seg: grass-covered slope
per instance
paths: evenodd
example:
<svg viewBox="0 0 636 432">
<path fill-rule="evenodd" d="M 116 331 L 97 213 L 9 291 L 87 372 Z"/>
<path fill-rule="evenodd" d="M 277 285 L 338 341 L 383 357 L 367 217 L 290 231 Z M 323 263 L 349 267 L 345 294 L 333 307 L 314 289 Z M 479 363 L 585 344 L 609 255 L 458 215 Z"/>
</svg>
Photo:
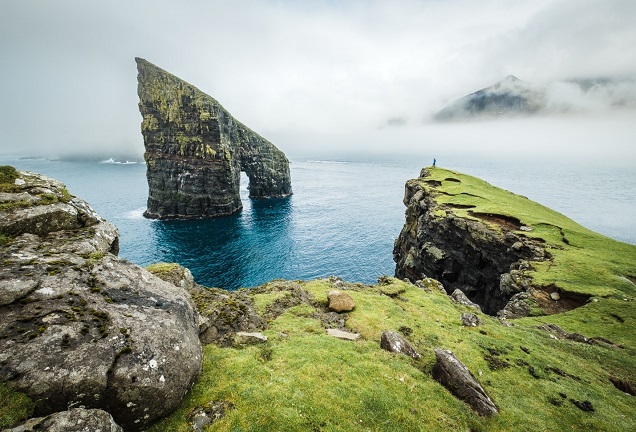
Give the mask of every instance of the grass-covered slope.
<svg viewBox="0 0 636 432">
<path fill-rule="evenodd" d="M 583 307 L 567 312 L 547 317 L 523 320 L 529 323 L 551 322 L 559 324 L 567 331 L 606 337 L 619 344 L 628 344 L 636 339 L 636 323 L 633 303 L 636 299 L 636 246 L 614 240 L 587 229 L 561 214 L 524 197 L 493 186 L 478 178 L 445 169 L 429 169 L 429 177 L 417 179 L 423 182 L 435 182 L 436 198 L 437 203 L 450 205 L 454 214 L 467 218 L 477 219 L 496 226 L 503 219 L 512 220 L 520 227 L 516 232 L 531 238 L 539 239 L 551 256 L 550 260 L 532 263 L 533 270 L 527 272 L 537 286 L 556 287 L 562 292 L 580 294 L 591 297 Z"/>
<path fill-rule="evenodd" d="M 620 311 L 624 322 L 594 322 L 583 313 L 564 319 L 574 330 L 583 321 L 591 336 L 610 333 L 620 335 L 623 348 L 609 348 L 553 338 L 550 333 L 536 328 L 537 320 L 520 320 L 508 328 L 495 318 L 481 314 L 482 327 L 463 327 L 459 315 L 472 310 L 449 301 L 448 296 L 430 280 L 428 289 L 394 279 L 386 279 L 382 285 L 370 286 L 336 283 L 354 298 L 357 307 L 346 315 L 346 329 L 359 333 L 362 337 L 355 342 L 336 339 L 326 334 L 324 320 L 328 292 L 336 287 L 329 279 L 306 282 L 275 281 L 247 293 L 255 310 L 268 319 L 265 343 L 222 348 L 214 345 L 205 346 L 203 373 L 176 413 L 149 430 L 191 431 L 192 416 L 202 408 L 222 405 L 226 415 L 208 427 L 215 431 L 421 431 L 598 430 L 635 430 L 634 397 L 617 389 L 609 379 L 633 384 L 636 360 L 632 334 L 635 315 L 627 310 Z M 490 418 L 480 417 L 431 377 L 435 346 L 450 349 L 468 366 L 498 406 L 500 413 Z M 418 362 L 404 355 L 388 353 L 380 348 L 380 334 L 387 329 L 399 330 L 423 356 Z M 584 411 L 577 406 L 587 401 L 595 411 Z M 556 322 L 559 316 L 550 316 L 547 321 Z"/>
</svg>

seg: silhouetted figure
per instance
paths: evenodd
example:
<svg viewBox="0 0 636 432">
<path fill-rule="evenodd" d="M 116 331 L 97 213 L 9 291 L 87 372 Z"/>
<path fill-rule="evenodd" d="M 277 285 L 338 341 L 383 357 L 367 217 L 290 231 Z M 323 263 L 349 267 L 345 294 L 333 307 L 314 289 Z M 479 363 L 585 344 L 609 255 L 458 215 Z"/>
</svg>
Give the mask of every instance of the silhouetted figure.
<svg viewBox="0 0 636 432">
<path fill-rule="evenodd" d="M 436 159 L 434 158 L 432 167 L 435 168 L 436 166 Z"/>
</svg>

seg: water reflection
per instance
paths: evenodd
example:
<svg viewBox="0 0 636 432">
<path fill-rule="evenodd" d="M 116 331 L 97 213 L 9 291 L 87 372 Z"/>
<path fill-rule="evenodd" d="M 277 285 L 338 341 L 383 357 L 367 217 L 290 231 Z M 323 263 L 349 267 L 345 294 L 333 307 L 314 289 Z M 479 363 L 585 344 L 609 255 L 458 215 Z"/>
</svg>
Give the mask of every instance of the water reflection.
<svg viewBox="0 0 636 432">
<path fill-rule="evenodd" d="M 204 285 L 233 289 L 258 285 L 268 281 L 285 275 L 284 267 L 290 256 L 291 230 L 292 198 L 276 199 L 244 200 L 244 208 L 240 213 L 226 217 L 200 220 L 156 221 L 152 223 L 153 237 L 159 260 L 178 263 L 190 269 L 198 282 Z"/>
</svg>

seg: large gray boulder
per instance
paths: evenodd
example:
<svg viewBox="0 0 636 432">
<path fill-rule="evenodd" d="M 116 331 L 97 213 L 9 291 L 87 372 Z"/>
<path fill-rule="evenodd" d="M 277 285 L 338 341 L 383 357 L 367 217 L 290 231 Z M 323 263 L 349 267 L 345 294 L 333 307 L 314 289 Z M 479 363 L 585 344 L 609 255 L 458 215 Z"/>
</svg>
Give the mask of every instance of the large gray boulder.
<svg viewBox="0 0 636 432">
<path fill-rule="evenodd" d="M 469 370 L 451 351 L 438 348 L 434 348 L 437 361 L 433 368 L 433 377 L 448 389 L 453 395 L 469 404 L 479 415 L 487 416 L 498 413 L 497 408 L 481 385 L 475 378 Z"/>
<path fill-rule="evenodd" d="M 420 359 L 420 355 L 405 338 L 398 333 L 392 330 L 386 330 L 381 336 L 381 342 L 380 344 L 382 348 L 390 352 L 398 353 L 406 355 L 416 360 Z"/>
<path fill-rule="evenodd" d="M 12 192 L 37 197 L 21 206 L 5 205 L 0 230 L 5 239 L 0 246 L 0 381 L 6 381 L 29 396 L 35 404 L 35 416 L 43 416 L 73 407 L 100 408 L 112 414 L 116 422 L 127 430 L 137 430 L 170 413 L 179 403 L 198 375 L 202 361 L 202 351 L 198 336 L 197 314 L 189 294 L 185 289 L 163 281 L 137 266 L 116 256 L 119 235 L 114 226 L 101 218 L 83 201 L 69 195 L 62 184 L 31 173 L 21 173 Z M 71 218 L 59 212 L 62 203 L 73 209 Z M 42 193 L 37 190 L 46 182 L 45 202 L 37 202 Z"/>
<path fill-rule="evenodd" d="M 4 430 L 3 432 L 108 432 L 124 432 L 123 428 L 116 424 L 112 416 L 103 410 L 93 409 L 74 408 L 67 411 L 58 412 L 45 417 L 31 419 L 22 425 L 9 429 Z"/>
</svg>

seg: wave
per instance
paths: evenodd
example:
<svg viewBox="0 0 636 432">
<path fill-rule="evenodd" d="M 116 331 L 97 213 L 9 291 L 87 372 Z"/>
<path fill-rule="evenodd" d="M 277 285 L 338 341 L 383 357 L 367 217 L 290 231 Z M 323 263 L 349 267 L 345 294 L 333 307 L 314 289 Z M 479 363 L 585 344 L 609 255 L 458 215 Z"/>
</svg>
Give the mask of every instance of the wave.
<svg viewBox="0 0 636 432">
<path fill-rule="evenodd" d="M 113 164 L 128 165 L 142 163 L 144 162 L 131 161 L 127 160 L 123 161 L 116 160 L 113 158 L 109 158 L 109 159 L 101 161 L 99 162 L 102 164 Z"/>
<path fill-rule="evenodd" d="M 123 217 L 126 219 L 137 220 L 144 219 L 143 213 L 146 210 L 145 207 L 142 207 L 137 209 L 128 211 L 123 214 Z"/>
<path fill-rule="evenodd" d="M 329 164 L 348 164 L 351 162 L 347 161 L 343 161 L 325 160 L 307 160 L 304 162 L 309 163 Z"/>
</svg>

